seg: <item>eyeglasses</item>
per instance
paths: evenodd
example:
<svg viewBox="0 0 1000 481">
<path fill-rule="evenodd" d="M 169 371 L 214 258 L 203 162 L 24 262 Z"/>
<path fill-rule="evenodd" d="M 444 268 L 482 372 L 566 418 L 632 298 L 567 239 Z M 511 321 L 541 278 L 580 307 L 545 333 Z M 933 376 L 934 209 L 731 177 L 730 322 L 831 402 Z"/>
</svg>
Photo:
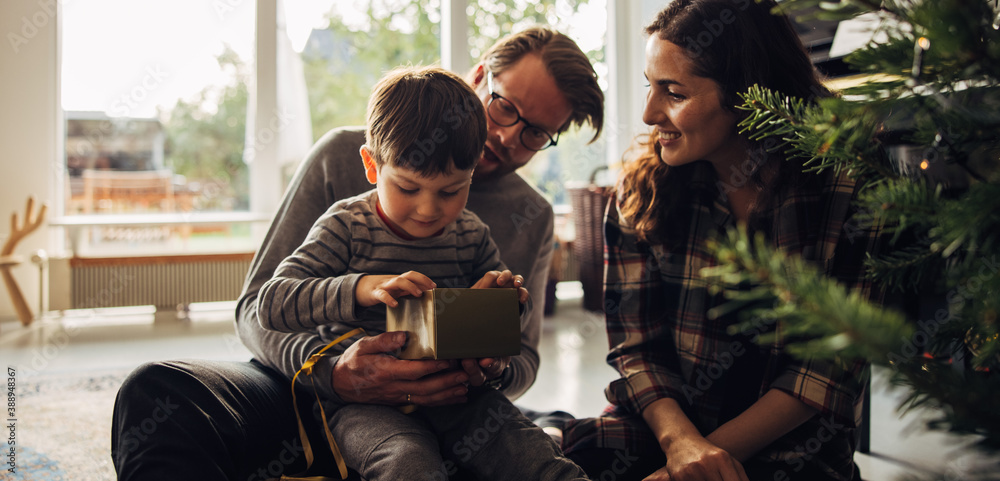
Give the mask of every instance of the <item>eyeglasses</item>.
<svg viewBox="0 0 1000 481">
<path fill-rule="evenodd" d="M 520 133 L 520 141 L 525 148 L 534 151 L 540 151 L 557 144 L 558 132 L 555 138 L 542 128 L 533 125 L 523 118 L 514 104 L 504 97 L 494 92 L 493 75 L 491 71 L 487 73 L 487 84 L 491 98 L 487 106 L 487 113 L 494 123 L 503 127 L 512 126 L 522 121 L 524 125 Z"/>
</svg>

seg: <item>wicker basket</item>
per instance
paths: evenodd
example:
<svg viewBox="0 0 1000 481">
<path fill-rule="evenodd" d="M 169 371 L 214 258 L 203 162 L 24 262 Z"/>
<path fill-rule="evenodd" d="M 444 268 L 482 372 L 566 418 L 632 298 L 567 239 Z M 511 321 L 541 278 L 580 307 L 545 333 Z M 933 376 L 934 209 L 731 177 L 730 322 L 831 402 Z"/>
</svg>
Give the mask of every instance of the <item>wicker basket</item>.
<svg viewBox="0 0 1000 481">
<path fill-rule="evenodd" d="M 603 223 L 605 211 L 612 192 L 612 188 L 595 185 L 595 179 L 599 172 L 607 169 L 607 167 L 600 167 L 593 172 L 587 185 L 567 188 L 571 199 L 572 214 L 576 235 L 572 250 L 578 264 L 579 276 L 583 289 L 583 308 L 592 311 L 603 311 L 604 244 L 603 233 Z"/>
</svg>

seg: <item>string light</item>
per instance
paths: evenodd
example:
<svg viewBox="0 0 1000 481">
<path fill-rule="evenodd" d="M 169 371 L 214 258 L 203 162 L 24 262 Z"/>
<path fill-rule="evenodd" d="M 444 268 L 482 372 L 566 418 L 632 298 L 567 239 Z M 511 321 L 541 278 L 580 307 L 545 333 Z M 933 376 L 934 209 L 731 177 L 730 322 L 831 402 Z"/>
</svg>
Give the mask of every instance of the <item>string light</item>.
<svg viewBox="0 0 1000 481">
<path fill-rule="evenodd" d="M 930 40 L 925 37 L 919 37 L 915 43 L 914 48 L 914 54 L 913 63 L 911 69 L 911 79 L 919 79 L 921 73 L 924 53 L 930 48 Z"/>
</svg>

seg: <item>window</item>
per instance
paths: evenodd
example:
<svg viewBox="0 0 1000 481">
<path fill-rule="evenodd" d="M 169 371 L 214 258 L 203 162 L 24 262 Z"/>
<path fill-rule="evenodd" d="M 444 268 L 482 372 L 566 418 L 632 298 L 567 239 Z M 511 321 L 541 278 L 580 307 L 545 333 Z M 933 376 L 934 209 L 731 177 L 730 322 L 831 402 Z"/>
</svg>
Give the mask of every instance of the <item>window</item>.
<svg viewBox="0 0 1000 481">
<path fill-rule="evenodd" d="M 439 63 L 441 56 L 441 1 L 397 0 L 367 0 L 356 2 L 329 2 L 326 25 L 313 30 L 302 53 L 308 87 L 314 137 L 318 138 L 330 129 L 347 125 L 363 125 L 367 98 L 372 86 L 385 71 L 398 65 Z M 590 57 L 605 88 L 607 68 L 604 58 L 606 5 L 603 0 L 578 1 L 554 0 L 469 0 L 467 4 L 469 65 L 474 65 L 484 51 L 504 34 L 537 24 L 549 24 L 571 36 Z M 563 133 L 558 146 L 542 152 L 521 172 L 557 204 L 567 204 L 565 182 L 586 181 L 594 169 L 605 163 L 605 144 L 603 140 L 587 145 L 594 132 L 584 129 Z"/>
<path fill-rule="evenodd" d="M 126 0 L 95 0 L 82 3 L 67 3 L 63 8 L 61 44 L 62 105 L 66 122 L 66 154 L 64 214 L 102 216 L 95 221 L 113 223 L 130 215 L 247 211 L 248 197 L 247 166 L 242 159 L 245 133 L 249 76 L 254 46 L 254 2 L 207 2 L 184 0 L 134 2 Z M 86 244 L 87 254 L 113 254 L 230 249 L 250 232 L 246 226 L 144 226 L 108 225 L 92 228 Z"/>
<path fill-rule="evenodd" d="M 62 25 L 62 97 L 67 123 L 64 214 L 117 219 L 136 214 L 221 214 L 268 210 L 249 202 L 278 198 L 279 193 L 249 192 L 259 173 L 251 173 L 254 139 L 245 132 L 262 133 L 249 125 L 247 101 L 254 74 L 255 2 L 239 0 L 216 2 L 151 0 L 138 4 L 124 0 L 96 0 L 64 7 Z M 288 178 L 310 143 L 333 127 L 363 124 L 369 89 L 387 69 L 403 64 L 430 64 L 440 62 L 442 28 L 442 0 L 384 0 L 293 2 L 277 1 L 282 17 L 278 19 L 279 39 L 277 49 L 294 57 L 291 65 L 278 60 L 277 75 L 284 75 L 301 60 L 301 74 L 291 82 L 280 79 L 277 84 L 304 83 L 301 105 L 310 112 L 294 117 L 308 119 L 300 151 L 283 155 L 268 176 Z M 535 23 L 550 24 L 573 37 L 588 54 L 605 86 L 605 0 L 467 0 L 469 57 L 474 60 L 503 32 L 515 31 Z M 249 224 L 179 228 L 169 224 L 139 229 L 104 225 L 91 231 L 84 244 L 85 255 L 130 255 L 143 252 L 168 253 L 180 251 L 253 250 L 258 246 Z M 605 163 L 605 140 L 587 144 L 593 132 L 563 132 L 558 147 L 540 153 L 522 172 L 557 204 L 568 203 L 564 186 L 569 181 L 586 181 L 592 170 Z M 135 190 L 140 176 L 149 185 L 139 201 L 116 199 L 109 193 L 85 195 L 88 177 L 93 193 L 98 170 L 106 177 L 120 177 Z"/>
</svg>

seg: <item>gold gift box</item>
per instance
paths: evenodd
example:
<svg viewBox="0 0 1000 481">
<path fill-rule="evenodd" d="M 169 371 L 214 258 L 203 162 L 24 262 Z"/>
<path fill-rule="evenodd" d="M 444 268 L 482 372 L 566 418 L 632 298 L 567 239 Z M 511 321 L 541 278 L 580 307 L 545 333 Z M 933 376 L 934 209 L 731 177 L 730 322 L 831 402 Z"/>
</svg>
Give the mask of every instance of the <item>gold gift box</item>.
<svg viewBox="0 0 1000 481">
<path fill-rule="evenodd" d="M 398 306 L 387 308 L 387 331 L 408 331 L 408 342 L 399 356 L 402 359 L 454 359 L 511 356 L 520 354 L 521 343 L 519 306 L 516 289 L 506 288 L 472 289 L 466 288 L 436 288 L 426 292 L 419 298 L 405 297 L 398 299 Z"/>
</svg>

